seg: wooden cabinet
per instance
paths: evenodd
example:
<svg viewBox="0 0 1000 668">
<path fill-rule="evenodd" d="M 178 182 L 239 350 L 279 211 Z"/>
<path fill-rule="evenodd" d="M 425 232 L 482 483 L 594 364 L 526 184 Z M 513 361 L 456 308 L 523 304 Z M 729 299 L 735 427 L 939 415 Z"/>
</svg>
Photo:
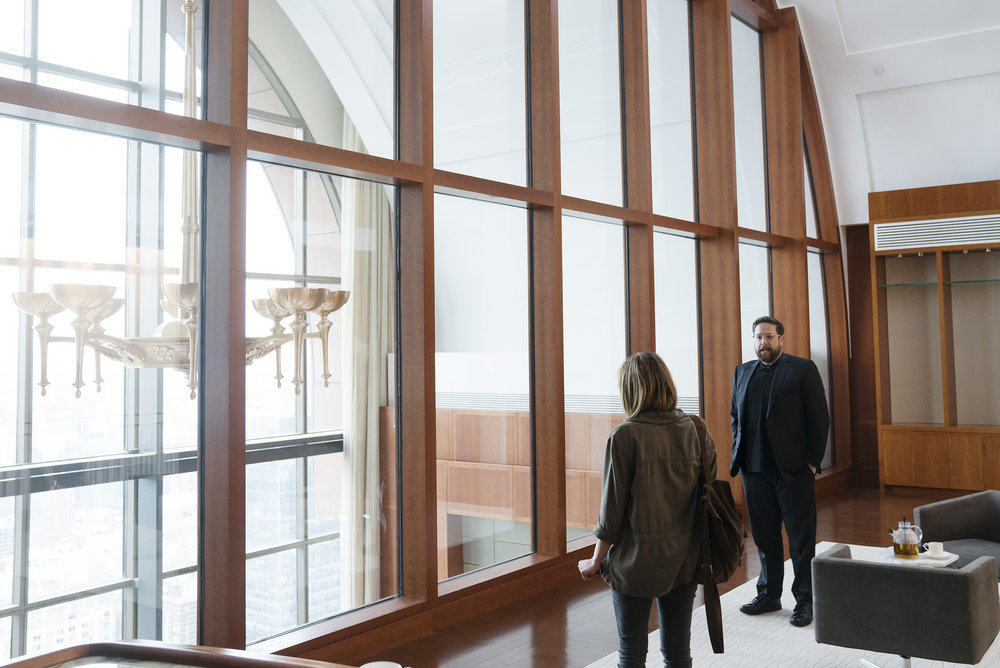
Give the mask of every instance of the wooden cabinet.
<svg viewBox="0 0 1000 668">
<path fill-rule="evenodd" d="M 881 484 L 975 490 L 1000 488 L 1000 181 L 869 194 L 877 409 L 879 452 L 879 479 Z"/>
</svg>

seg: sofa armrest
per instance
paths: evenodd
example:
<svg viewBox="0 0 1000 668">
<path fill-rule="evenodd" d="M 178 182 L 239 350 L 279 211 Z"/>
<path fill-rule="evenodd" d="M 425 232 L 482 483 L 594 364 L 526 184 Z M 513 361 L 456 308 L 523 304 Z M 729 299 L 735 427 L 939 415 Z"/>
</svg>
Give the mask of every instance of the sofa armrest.
<svg viewBox="0 0 1000 668">
<path fill-rule="evenodd" d="M 1000 542 L 1000 491 L 989 490 L 919 506 L 914 509 L 914 521 L 922 529 L 924 540 L 933 541 L 944 541 L 971 538 Z"/>
<path fill-rule="evenodd" d="M 976 663 L 990 646 L 1000 626 L 1000 597 L 997 590 L 996 561 L 991 557 L 980 558 L 960 569 L 907 566 L 858 560 L 843 556 L 842 546 L 835 546 L 812 561 L 815 635 L 817 642 L 889 653 L 963 663 Z"/>
</svg>

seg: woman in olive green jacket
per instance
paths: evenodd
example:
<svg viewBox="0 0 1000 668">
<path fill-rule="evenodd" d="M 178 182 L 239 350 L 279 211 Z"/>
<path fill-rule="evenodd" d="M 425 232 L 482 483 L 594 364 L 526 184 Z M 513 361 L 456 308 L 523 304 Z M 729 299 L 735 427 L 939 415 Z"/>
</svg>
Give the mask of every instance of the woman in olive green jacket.
<svg viewBox="0 0 1000 668">
<path fill-rule="evenodd" d="M 691 666 L 690 631 L 693 601 L 697 586 L 692 579 L 701 553 L 695 530 L 700 500 L 701 450 L 705 447 L 710 469 L 705 471 L 705 480 L 714 480 L 717 474 L 715 444 L 706 428 L 700 430 L 707 435 L 704 443 L 699 439 L 698 416 L 688 415 L 676 408 L 676 393 L 670 373 L 661 358 L 654 353 L 638 353 L 628 358 L 619 370 L 618 379 L 626 420 L 612 431 L 606 447 L 600 518 L 594 532 L 597 539 L 593 556 L 578 563 L 579 572 L 586 581 L 599 573 L 611 588 L 619 636 L 619 667 L 645 666 L 648 641 L 646 628 L 652 603 L 655 598 L 659 610 L 661 649 L 665 666 Z"/>
</svg>

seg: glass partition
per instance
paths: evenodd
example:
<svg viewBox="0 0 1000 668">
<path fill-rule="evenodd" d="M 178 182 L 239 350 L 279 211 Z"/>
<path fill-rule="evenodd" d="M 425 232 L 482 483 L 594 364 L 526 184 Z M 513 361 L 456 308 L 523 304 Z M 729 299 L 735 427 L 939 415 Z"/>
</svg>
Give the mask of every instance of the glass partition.
<svg viewBox="0 0 1000 668">
<path fill-rule="evenodd" d="M 525 209 L 443 195 L 435 196 L 434 236 L 436 405 L 437 409 L 438 576 L 440 581 L 531 553 L 533 520 L 532 479 L 533 451 L 530 406 L 528 219 Z"/>
<path fill-rule="evenodd" d="M 625 228 L 619 224 L 563 216 L 563 309 L 566 442 L 567 529 L 569 539 L 589 535 L 596 523 L 599 510 L 605 444 L 612 428 L 623 420 L 623 412 L 617 381 L 617 372 L 628 353 L 626 306 Z"/>
<path fill-rule="evenodd" d="M 0 457 L 7 473 L 0 482 L 0 526 L 6 539 L 0 552 L 0 583 L 7 581 L 0 628 L 7 629 L 0 655 L 13 656 L 47 651 L 71 644 L 137 638 L 194 643 L 197 629 L 197 487 L 198 375 L 199 155 L 170 147 L 0 118 L 0 136 L 24 139 L 7 145 L 17 155 L 0 158 L 0 180 L 16 205 L 0 207 L 0 228 L 12 242 L 0 246 L 0 312 L 0 366 L 7 382 L 0 386 Z"/>
</svg>

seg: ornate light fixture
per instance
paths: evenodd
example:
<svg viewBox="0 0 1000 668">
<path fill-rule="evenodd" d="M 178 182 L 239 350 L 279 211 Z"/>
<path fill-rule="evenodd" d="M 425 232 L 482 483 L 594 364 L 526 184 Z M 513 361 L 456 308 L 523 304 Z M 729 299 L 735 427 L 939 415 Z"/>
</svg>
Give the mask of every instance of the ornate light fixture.
<svg viewBox="0 0 1000 668">
<path fill-rule="evenodd" d="M 184 371 L 191 398 L 195 398 L 198 385 L 198 338 L 200 286 L 198 280 L 199 233 L 196 160 L 193 151 L 184 151 L 182 165 L 182 252 L 180 272 L 181 282 L 161 284 L 161 305 L 164 311 L 181 322 L 161 324 L 159 336 L 121 338 L 108 334 L 102 326 L 103 321 L 121 309 L 125 299 L 115 297 L 116 289 L 113 285 L 53 284 L 48 292 L 17 292 L 12 295 L 17 306 L 39 320 L 35 327 L 40 346 L 40 385 L 43 397 L 49 384 L 47 374 L 47 351 L 49 343 L 74 343 L 76 351 L 74 387 L 79 398 L 83 385 L 83 362 L 85 349 L 93 349 L 95 358 L 95 385 L 99 393 L 101 382 L 101 357 L 105 356 L 132 368 L 170 368 Z M 298 395 L 304 381 L 301 373 L 305 339 L 319 338 L 322 346 L 324 386 L 329 386 L 328 342 L 331 325 L 328 316 L 343 306 L 349 298 L 349 291 L 304 287 L 269 288 L 269 298 L 253 299 L 255 311 L 274 322 L 269 336 L 246 339 L 246 364 L 275 351 L 278 388 L 282 381 L 280 347 L 289 341 L 293 342 L 295 371 L 292 382 Z M 190 117 L 196 116 L 195 14 L 198 8 L 194 0 L 185 0 L 182 9 L 185 15 L 185 51 L 184 114 Z M 77 315 L 72 322 L 74 336 L 52 336 L 51 316 L 68 309 Z M 308 332 L 307 312 L 318 313 L 317 331 Z M 294 315 L 288 334 L 280 321 Z"/>
</svg>

